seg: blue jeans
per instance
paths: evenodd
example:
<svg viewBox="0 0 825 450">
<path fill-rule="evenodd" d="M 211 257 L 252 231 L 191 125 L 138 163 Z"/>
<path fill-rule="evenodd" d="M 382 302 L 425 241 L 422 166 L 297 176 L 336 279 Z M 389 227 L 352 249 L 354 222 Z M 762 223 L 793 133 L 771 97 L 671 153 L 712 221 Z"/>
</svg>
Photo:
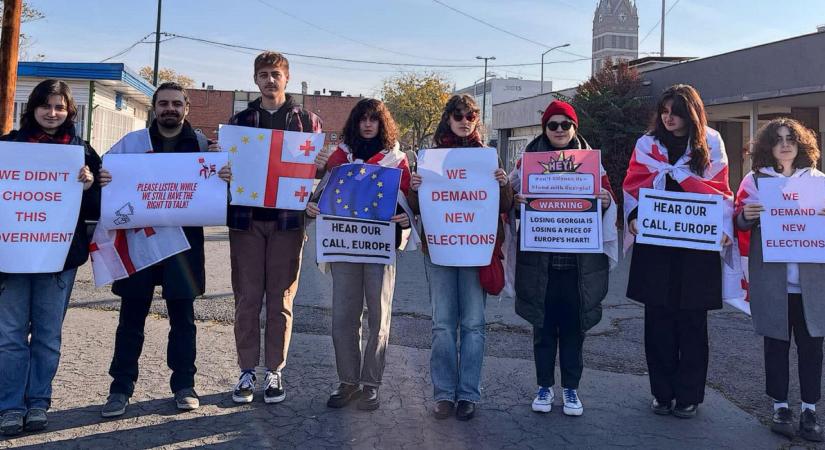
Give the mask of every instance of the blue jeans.
<svg viewBox="0 0 825 450">
<path fill-rule="evenodd" d="M 433 313 L 432 343 L 430 365 L 435 401 L 448 400 L 453 402 L 463 400 L 475 403 L 480 401 L 480 380 L 484 353 L 485 331 L 485 312 L 486 294 L 481 287 L 477 267 L 451 267 L 435 265 L 426 257 L 425 264 Z"/>
<path fill-rule="evenodd" d="M 59 364 L 62 326 L 76 273 L 76 268 L 61 272 L 49 274 L 3 274 L 0 284 L 0 412 L 13 411 L 23 412 L 31 408 L 48 409 L 51 403 L 52 383 Z"/>
</svg>

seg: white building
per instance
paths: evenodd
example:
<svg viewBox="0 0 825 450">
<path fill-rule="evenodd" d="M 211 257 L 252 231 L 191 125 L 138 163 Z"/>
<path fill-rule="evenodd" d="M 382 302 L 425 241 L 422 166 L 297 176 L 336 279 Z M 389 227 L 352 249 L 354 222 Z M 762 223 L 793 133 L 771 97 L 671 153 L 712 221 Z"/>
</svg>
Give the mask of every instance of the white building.
<svg viewBox="0 0 825 450">
<path fill-rule="evenodd" d="M 18 76 L 15 96 L 14 113 L 14 128 L 19 128 L 20 117 L 26 106 L 30 93 L 36 85 L 46 79 L 58 79 L 66 82 L 70 86 L 78 110 L 76 125 L 78 135 L 89 141 L 94 149 L 99 153 L 104 153 L 126 133 L 146 127 L 152 97 L 155 88 L 121 63 L 67 63 L 45 62 L 19 62 L 17 72 Z"/>
<path fill-rule="evenodd" d="M 545 81 L 543 91 L 541 87 L 541 81 L 535 80 L 525 80 L 517 78 L 494 78 L 487 79 L 485 126 L 487 130 L 489 145 L 495 146 L 498 139 L 497 127 L 493 120 L 493 104 L 508 102 L 522 98 L 535 96 L 543 92 L 552 92 L 552 81 Z M 484 107 L 484 85 L 483 81 L 471 86 L 456 90 L 454 94 L 469 94 L 473 96 L 479 107 Z"/>
</svg>

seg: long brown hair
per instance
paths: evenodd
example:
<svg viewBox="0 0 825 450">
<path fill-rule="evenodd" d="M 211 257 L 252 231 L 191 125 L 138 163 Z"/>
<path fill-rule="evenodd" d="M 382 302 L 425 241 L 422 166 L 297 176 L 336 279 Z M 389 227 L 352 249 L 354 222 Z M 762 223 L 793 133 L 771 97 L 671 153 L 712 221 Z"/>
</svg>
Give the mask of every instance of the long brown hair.
<svg viewBox="0 0 825 450">
<path fill-rule="evenodd" d="M 353 150 L 363 139 L 360 134 L 359 123 L 364 118 L 373 118 L 379 120 L 379 130 L 378 137 L 382 144 L 382 149 L 392 149 L 396 144 L 398 137 L 398 133 L 396 124 L 389 110 L 383 102 L 376 99 L 366 98 L 359 101 L 351 111 L 343 129 L 343 142 Z"/>
<path fill-rule="evenodd" d="M 473 97 L 466 93 L 453 95 L 448 101 L 443 110 L 440 121 L 433 136 L 433 142 L 436 147 L 440 147 L 444 143 L 444 138 L 448 136 L 453 139 L 457 139 L 450 127 L 449 120 L 450 116 L 456 111 L 473 112 L 477 114 L 482 113 Z M 483 141 L 484 129 L 483 123 L 479 118 L 476 123 L 473 134 L 477 134 L 479 141 Z"/>
<path fill-rule="evenodd" d="M 650 134 L 661 142 L 672 134 L 666 128 L 661 118 L 666 102 L 671 101 L 671 114 L 684 119 L 688 124 L 688 132 L 691 151 L 689 166 L 691 171 L 698 175 L 702 176 L 710 163 L 709 149 L 706 138 L 707 119 L 703 102 L 697 90 L 688 84 L 676 84 L 665 90 L 661 96 L 657 105 L 656 114 L 652 121 Z"/>
<path fill-rule="evenodd" d="M 794 119 L 784 117 L 774 119 L 761 127 L 758 131 L 755 138 L 752 142 L 753 146 L 751 153 L 753 171 L 767 166 L 773 168 L 778 172 L 782 172 L 783 168 L 773 156 L 773 148 L 778 142 L 778 130 L 782 127 L 787 127 L 792 138 L 797 142 L 798 152 L 792 164 L 794 169 L 814 167 L 820 158 L 820 152 L 815 134 L 809 129 Z"/>
<path fill-rule="evenodd" d="M 65 121 L 58 127 L 57 134 L 73 134 L 75 127 L 75 120 L 77 113 L 77 108 L 73 98 L 71 90 L 67 83 L 60 80 L 52 79 L 46 79 L 38 84 L 32 91 L 20 120 L 20 130 L 35 130 L 41 128 L 34 116 L 35 111 L 39 106 L 48 105 L 50 95 L 58 95 L 63 97 L 66 104 L 66 109 L 68 113 Z"/>
</svg>

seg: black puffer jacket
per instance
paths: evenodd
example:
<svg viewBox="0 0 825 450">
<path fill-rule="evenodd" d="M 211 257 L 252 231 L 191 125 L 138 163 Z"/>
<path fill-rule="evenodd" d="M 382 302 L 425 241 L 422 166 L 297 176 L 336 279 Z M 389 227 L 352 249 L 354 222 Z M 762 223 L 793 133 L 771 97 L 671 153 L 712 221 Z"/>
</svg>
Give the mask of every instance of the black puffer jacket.
<svg viewBox="0 0 825 450">
<path fill-rule="evenodd" d="M 552 253 L 542 252 L 530 252 L 518 250 L 516 261 L 515 286 L 516 293 L 515 310 L 518 315 L 537 327 L 544 327 L 545 304 Z M 603 253 L 581 253 L 576 255 L 579 287 L 580 315 L 580 322 L 582 333 L 599 323 L 602 317 L 601 303 L 608 291 L 609 273 L 609 258 Z M 525 148 L 525 152 L 535 152 L 557 150 L 552 148 L 548 140 L 542 135 L 535 139 Z M 576 136 L 568 148 L 591 148 L 583 138 Z"/>
<path fill-rule="evenodd" d="M 68 145 L 79 145 L 84 147 L 84 155 L 85 163 L 91 170 L 95 180 L 91 187 L 83 192 L 81 208 L 73 237 L 63 270 L 74 269 L 85 263 L 89 255 L 89 235 L 86 228 L 86 221 L 97 221 L 100 214 L 100 196 L 99 173 L 101 165 L 101 159 L 89 143 L 73 133 Z M 0 137 L 0 141 L 29 142 L 30 133 L 25 130 L 14 130 L 8 134 Z M 72 175 L 77 176 L 76 172 Z"/>
</svg>

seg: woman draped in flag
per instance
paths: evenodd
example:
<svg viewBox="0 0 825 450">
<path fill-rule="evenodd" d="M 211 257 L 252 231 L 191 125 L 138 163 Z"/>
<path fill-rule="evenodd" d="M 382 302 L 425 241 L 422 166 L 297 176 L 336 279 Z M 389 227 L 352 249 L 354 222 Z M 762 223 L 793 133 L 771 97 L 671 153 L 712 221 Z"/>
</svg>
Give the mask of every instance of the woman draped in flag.
<svg viewBox="0 0 825 450">
<path fill-rule="evenodd" d="M 444 419 L 455 413 L 458 420 L 469 420 L 474 416 L 476 403 L 480 401 L 480 382 L 484 350 L 486 293 L 482 287 L 479 276 L 479 267 L 451 267 L 432 264 L 427 251 L 426 242 L 422 241 L 422 250 L 425 254 L 425 269 L 427 274 L 432 312 L 431 376 L 436 404 L 433 412 L 436 418 Z M 446 148 L 483 147 L 483 125 L 480 121 L 480 109 L 472 97 L 466 94 L 455 95 L 447 102 L 433 138 L 435 148 Z M 512 208 L 513 192 L 509 185 L 506 172 L 500 168 L 489 176 L 495 177 L 500 187 L 499 213 L 505 213 Z M 413 213 L 418 214 L 420 210 L 418 192 L 423 179 L 419 174 L 413 174 L 408 199 Z M 499 219 L 497 234 L 497 241 L 503 240 L 504 233 L 503 222 Z"/>
<path fill-rule="evenodd" d="M 693 418 L 704 398 L 708 361 L 707 310 L 721 309 L 723 296 L 723 275 L 719 252 L 643 244 L 634 244 L 626 297 L 643 303 L 645 307 L 645 350 L 653 399 L 652 408 L 656 414 L 672 414 L 682 418 Z M 671 191 L 721 195 L 725 201 L 725 211 L 723 249 L 728 249 L 732 241 L 733 196 L 728 183 L 728 164 L 723 141 L 719 133 L 708 127 L 703 103 L 697 91 L 689 85 L 674 85 L 661 95 L 650 131 L 637 141 L 623 185 L 625 222 L 625 252 L 629 249 L 637 230 L 636 222 L 639 190 L 643 188 Z"/>
<path fill-rule="evenodd" d="M 60 356 L 62 323 L 67 309 L 77 269 L 87 260 L 89 243 L 85 221 L 99 218 L 100 198 L 99 174 L 101 159 L 88 143 L 76 134 L 75 121 L 77 109 L 69 86 L 63 81 L 48 79 L 38 84 L 31 93 L 20 121 L 20 129 L 3 136 L 0 140 L 36 143 L 79 145 L 85 148 L 85 165 L 77 170 L 77 181 L 83 184 L 83 194 L 80 212 L 63 270 L 55 273 L 0 274 L 0 415 L 0 434 L 11 436 L 26 431 L 43 430 L 47 425 L 47 411 L 51 402 L 52 382 L 57 370 Z"/>
<path fill-rule="evenodd" d="M 333 281 L 332 333 L 339 383 L 328 399 L 327 406 L 333 408 L 342 408 L 358 397 L 357 408 L 364 410 L 376 410 L 380 405 L 378 390 L 382 380 L 391 322 L 392 304 L 395 282 L 395 264 L 336 262 L 330 264 Z M 402 170 L 399 196 L 405 196 L 409 189 L 411 175 L 406 155 L 399 148 L 397 127 L 386 105 L 379 100 L 367 98 L 359 101 L 350 113 L 343 130 L 343 141 L 330 156 L 326 165 L 327 173 L 339 165 L 356 162 L 397 168 Z M 396 245 L 401 243 L 401 228 L 410 228 L 410 217 L 398 206 L 391 220 L 399 225 L 396 229 Z M 362 317 L 365 300 L 368 311 L 369 336 L 365 349 L 361 348 Z M 307 207 L 307 216 L 316 217 L 320 212 L 317 202 L 310 202 Z M 319 197 L 321 192 L 316 192 L 315 197 Z"/>
<path fill-rule="evenodd" d="M 602 316 L 601 303 L 607 293 L 609 269 L 615 266 L 618 259 L 618 238 L 616 230 L 616 208 L 606 172 L 602 169 L 601 191 L 598 196 L 601 203 L 603 218 L 604 253 L 558 253 L 517 251 L 515 266 L 516 313 L 533 325 L 534 355 L 538 390 L 532 404 L 532 411 L 546 413 L 551 411 L 554 399 L 555 365 L 557 350 L 559 355 L 564 414 L 574 416 L 583 415 L 583 406 L 578 396 L 578 388 L 583 369 L 582 351 L 585 332 L 597 324 Z M 527 145 L 524 152 L 540 152 L 573 149 L 590 149 L 589 144 L 578 133 L 578 118 L 573 106 L 556 99 L 546 109 L 542 117 L 542 133 Z M 520 159 L 516 169 L 511 175 L 511 185 L 520 186 Z M 519 194 L 515 198 L 520 203 L 526 203 L 525 197 Z"/>
<path fill-rule="evenodd" d="M 774 412 L 770 430 L 794 439 L 793 414 L 788 405 L 790 335 L 796 340 L 802 405 L 799 426 L 799 435 L 808 441 L 823 441 L 822 429 L 817 423 L 815 407 L 821 396 L 823 341 L 825 334 L 825 305 L 822 301 L 822 294 L 825 290 L 825 264 L 807 263 L 765 263 L 763 259 L 760 221 L 760 214 L 765 209 L 760 202 L 758 187 L 759 181 L 772 178 L 825 177 L 823 173 L 815 168 L 820 157 L 815 134 L 793 119 L 779 118 L 769 122 L 759 130 L 753 146 L 752 169 L 742 181 L 736 199 L 736 226 L 739 230 L 750 231 L 749 266 L 750 286 L 750 308 L 756 333 L 763 336 L 767 395 L 774 399 Z"/>
</svg>

